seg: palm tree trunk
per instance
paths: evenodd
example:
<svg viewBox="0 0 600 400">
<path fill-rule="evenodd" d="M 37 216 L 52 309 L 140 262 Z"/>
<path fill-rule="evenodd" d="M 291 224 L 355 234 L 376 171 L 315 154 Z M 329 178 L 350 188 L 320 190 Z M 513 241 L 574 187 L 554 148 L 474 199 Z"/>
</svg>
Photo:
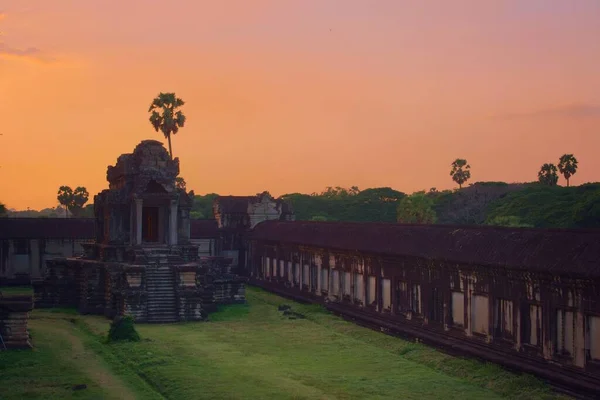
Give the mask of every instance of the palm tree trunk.
<svg viewBox="0 0 600 400">
<path fill-rule="evenodd" d="M 567 178 L 567 187 L 569 187 L 569 178 Z"/>
<path fill-rule="evenodd" d="M 171 136 L 169 133 L 168 138 L 169 152 L 171 159 L 173 159 L 171 143 Z"/>
<path fill-rule="evenodd" d="M 65 206 L 65 218 L 68 218 L 67 211 L 67 207 L 65 204 L 64 208 Z"/>
</svg>

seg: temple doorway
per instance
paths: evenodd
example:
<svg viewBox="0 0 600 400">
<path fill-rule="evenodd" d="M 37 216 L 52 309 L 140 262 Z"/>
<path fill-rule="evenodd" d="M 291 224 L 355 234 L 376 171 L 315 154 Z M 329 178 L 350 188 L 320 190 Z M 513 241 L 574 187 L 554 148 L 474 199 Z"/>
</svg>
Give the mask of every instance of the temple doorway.
<svg viewBox="0 0 600 400">
<path fill-rule="evenodd" d="M 143 207 L 142 216 L 142 242 L 158 242 L 159 211 L 159 207 Z"/>
</svg>

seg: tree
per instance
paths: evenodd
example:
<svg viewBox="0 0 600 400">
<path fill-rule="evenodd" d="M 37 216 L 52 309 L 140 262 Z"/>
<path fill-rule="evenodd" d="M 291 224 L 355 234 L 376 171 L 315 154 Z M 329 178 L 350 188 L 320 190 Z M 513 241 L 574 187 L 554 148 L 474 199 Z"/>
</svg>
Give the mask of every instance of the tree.
<svg viewBox="0 0 600 400">
<path fill-rule="evenodd" d="M 422 191 L 402 198 L 398 204 L 397 209 L 397 221 L 401 223 L 408 223 L 431 224 L 436 222 L 436 214 L 433 208 L 434 203 L 432 198 L 428 196 Z"/>
<path fill-rule="evenodd" d="M 550 163 L 545 163 L 547 164 L 543 164 L 538 174 L 538 181 L 545 185 L 551 186 L 555 186 L 558 181 L 557 168 L 554 164 Z"/>
<path fill-rule="evenodd" d="M 182 189 L 180 190 L 186 191 L 186 182 L 183 177 L 176 177 L 175 182 L 177 190 L 178 189 Z"/>
<path fill-rule="evenodd" d="M 6 217 L 8 216 L 8 212 L 6 206 L 2 203 L 0 203 L 0 218 L 2 217 Z"/>
<path fill-rule="evenodd" d="M 78 187 L 74 190 L 71 202 L 69 206 L 69 210 L 74 216 L 79 217 L 82 211 L 85 204 L 88 200 L 89 194 L 85 187 Z"/>
<path fill-rule="evenodd" d="M 470 170 L 470 166 L 465 159 L 457 159 L 451 164 L 452 168 L 450 174 L 454 182 L 458 183 L 461 189 L 463 184 L 471 177 Z"/>
<path fill-rule="evenodd" d="M 58 191 L 57 195 L 57 199 L 60 205 L 61 204 L 65 209 L 65 219 L 67 216 L 67 212 L 68 208 L 72 201 L 73 197 L 73 193 L 72 189 L 68 186 L 61 186 Z"/>
<path fill-rule="evenodd" d="M 161 92 L 153 101 L 147 112 L 151 112 L 149 120 L 157 133 L 160 130 L 168 141 L 170 158 L 173 159 L 173 156 L 171 142 L 171 135 L 177 134 L 178 130 L 184 126 L 186 119 L 185 115 L 178 109 L 184 105 L 184 101 L 176 96 L 175 93 L 163 93 Z M 157 112 L 160 109 L 162 113 Z"/>
<path fill-rule="evenodd" d="M 577 159 L 575 158 L 573 154 L 565 154 L 559 158 L 558 170 L 565 178 L 567 182 L 567 187 L 569 187 L 569 181 L 570 177 L 574 175 L 577 171 L 578 163 Z"/>
<path fill-rule="evenodd" d="M 61 205 L 65 207 L 65 217 L 67 217 L 67 211 L 71 212 L 75 216 L 79 216 L 83 208 L 89 197 L 89 193 L 85 187 L 77 187 L 74 191 L 68 186 L 61 186 L 58 191 L 57 195 L 57 199 Z"/>
</svg>

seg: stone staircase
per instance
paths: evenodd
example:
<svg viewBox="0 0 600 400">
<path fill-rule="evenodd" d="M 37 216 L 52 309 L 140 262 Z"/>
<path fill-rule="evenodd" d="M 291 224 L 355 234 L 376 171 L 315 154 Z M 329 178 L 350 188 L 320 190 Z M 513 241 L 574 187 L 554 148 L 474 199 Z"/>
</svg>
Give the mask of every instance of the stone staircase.
<svg viewBox="0 0 600 400">
<path fill-rule="evenodd" d="M 170 265 L 184 262 L 178 254 L 173 254 L 169 248 L 164 248 L 158 247 L 144 249 L 144 255 L 147 261 L 146 277 L 147 293 L 147 322 L 154 323 L 169 323 L 178 321 L 177 302 L 175 287 L 175 275 Z"/>
</svg>

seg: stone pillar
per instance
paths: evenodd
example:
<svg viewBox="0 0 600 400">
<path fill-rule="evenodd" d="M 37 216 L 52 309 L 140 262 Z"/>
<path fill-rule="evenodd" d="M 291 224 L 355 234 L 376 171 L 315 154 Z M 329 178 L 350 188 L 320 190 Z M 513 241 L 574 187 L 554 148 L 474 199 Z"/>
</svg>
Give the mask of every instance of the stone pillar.
<svg viewBox="0 0 600 400">
<path fill-rule="evenodd" d="M 141 199 L 135 199 L 136 207 L 136 226 L 135 230 L 136 234 L 136 244 L 141 246 L 142 242 L 142 222 L 143 204 L 143 200 Z"/>
<path fill-rule="evenodd" d="M 177 245 L 177 201 L 172 200 L 170 204 L 170 210 L 169 233 L 169 245 Z"/>
</svg>

